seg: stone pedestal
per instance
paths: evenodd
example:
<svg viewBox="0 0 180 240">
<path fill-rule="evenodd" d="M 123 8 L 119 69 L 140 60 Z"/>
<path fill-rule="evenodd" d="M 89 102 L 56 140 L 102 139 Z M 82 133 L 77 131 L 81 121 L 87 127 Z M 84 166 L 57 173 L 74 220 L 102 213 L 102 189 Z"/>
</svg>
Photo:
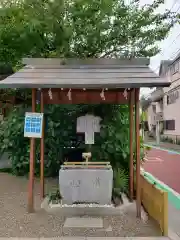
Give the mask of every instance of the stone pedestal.
<svg viewBox="0 0 180 240">
<path fill-rule="evenodd" d="M 103 205 L 107 204 L 111 204 L 112 191 L 113 183 L 113 172 L 111 168 L 107 169 L 88 169 L 84 168 L 80 169 L 74 168 L 75 169 L 69 168 L 71 169 L 65 168 L 67 169 L 60 169 L 59 174 L 59 176 L 60 192 L 63 198 L 63 202 L 67 204 L 72 204 L 76 202 L 83 203 L 97 203 Z"/>
</svg>

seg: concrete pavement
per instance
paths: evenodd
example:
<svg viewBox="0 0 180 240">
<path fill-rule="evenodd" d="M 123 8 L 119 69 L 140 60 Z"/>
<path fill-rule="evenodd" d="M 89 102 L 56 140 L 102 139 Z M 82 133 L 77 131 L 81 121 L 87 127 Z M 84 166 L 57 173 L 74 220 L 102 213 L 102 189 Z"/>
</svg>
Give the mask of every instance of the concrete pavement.
<svg viewBox="0 0 180 240">
<path fill-rule="evenodd" d="M 57 237 L 55 238 L 11 238 L 11 240 L 32 240 L 30 239 L 35 240 L 175 240 L 177 239 L 172 239 L 168 237 L 105 237 L 107 238 L 101 237 Z M 10 239 L 8 238 L 0 238 L 0 240 L 2 239 L 3 240 Z"/>
<path fill-rule="evenodd" d="M 170 202 L 169 204 L 168 214 L 169 226 L 170 230 L 177 234 L 180 240 L 180 210 L 175 208 Z"/>
<path fill-rule="evenodd" d="M 172 150 L 176 151 L 180 153 L 180 145 L 175 144 L 166 142 L 160 142 L 160 143 L 158 146 L 157 143 L 155 141 L 151 140 L 152 141 L 146 141 L 146 143 L 151 145 L 155 146 L 168 150 Z"/>
<path fill-rule="evenodd" d="M 163 240 L 170 240 L 168 239 L 175 240 L 180 240 L 180 210 L 176 209 L 169 201 L 169 238 L 163 237 L 148 237 L 150 238 L 144 237 L 135 237 L 131 238 L 115 237 L 108 237 L 107 240 L 126 240 L 124 239 L 133 240 L 158 240 L 156 239 Z M 55 239 L 59 240 L 94 240 L 105 240 L 104 238 L 88 237 L 60 237 Z M 0 168 L 5 168 L 10 167 L 10 163 L 8 160 L 7 156 L 3 156 L 0 161 Z M 36 238 L 33 238 L 33 240 L 36 240 Z M 25 239 L 27 238 L 23 238 L 21 239 Z M 17 239 L 17 238 L 14 239 L 18 240 Z M 4 237 L 3 239 L 5 239 Z M 13 238 L 11 239 L 13 240 Z M 48 240 L 48 238 L 46 239 Z M 50 237 L 49 239 L 51 239 Z M 1 237 L 0 239 L 1 240 Z"/>
<path fill-rule="evenodd" d="M 0 161 L 0 169 L 7 168 L 11 168 L 11 163 L 9 159 L 8 160 L 8 155 L 9 154 L 5 153 L 1 156 Z"/>
</svg>

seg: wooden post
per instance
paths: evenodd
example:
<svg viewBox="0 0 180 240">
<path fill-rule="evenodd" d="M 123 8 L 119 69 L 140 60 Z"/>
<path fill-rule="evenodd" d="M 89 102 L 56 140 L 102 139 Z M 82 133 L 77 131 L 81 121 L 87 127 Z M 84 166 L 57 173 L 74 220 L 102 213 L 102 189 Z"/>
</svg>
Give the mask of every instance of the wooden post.
<svg viewBox="0 0 180 240">
<path fill-rule="evenodd" d="M 134 127 L 133 110 L 134 94 L 134 89 L 130 91 L 129 106 L 129 142 L 130 154 L 129 171 L 129 177 L 130 175 L 129 184 L 129 196 L 131 201 L 133 201 L 133 197 L 134 193 L 133 188 L 134 177 L 134 173 L 133 156 L 133 137 Z"/>
<path fill-rule="evenodd" d="M 30 213 L 34 212 L 34 198 L 33 194 L 34 182 L 34 170 L 35 154 L 35 138 L 31 138 L 30 141 L 30 165 L 29 176 L 29 180 L 28 197 L 28 212 Z M 36 112 L 36 89 L 32 89 L 32 112 Z"/>
<path fill-rule="evenodd" d="M 136 138 L 136 199 L 137 217 L 140 218 L 141 218 L 141 194 L 140 177 L 140 138 L 139 123 L 140 125 L 139 116 L 139 107 L 140 109 L 139 100 L 139 89 L 135 89 L 135 118 L 136 122 L 135 126 Z"/>
<path fill-rule="evenodd" d="M 42 137 L 40 143 L 40 152 L 41 150 L 40 157 L 40 186 L 41 184 L 40 189 L 40 195 L 42 200 L 44 197 L 44 116 L 43 118 L 42 133 Z M 40 100 L 41 107 L 40 109 L 41 113 L 44 113 L 44 104 L 43 89 L 41 89 L 41 102 Z"/>
<path fill-rule="evenodd" d="M 163 204 L 164 202 L 163 211 L 163 236 L 168 236 L 168 192 L 163 192 Z"/>
</svg>

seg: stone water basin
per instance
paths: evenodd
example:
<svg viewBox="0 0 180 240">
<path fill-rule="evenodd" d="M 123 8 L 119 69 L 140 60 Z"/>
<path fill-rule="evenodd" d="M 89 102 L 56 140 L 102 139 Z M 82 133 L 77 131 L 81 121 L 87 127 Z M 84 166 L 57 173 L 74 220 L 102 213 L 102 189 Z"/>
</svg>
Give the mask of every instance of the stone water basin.
<svg viewBox="0 0 180 240">
<path fill-rule="evenodd" d="M 111 166 L 92 166 L 78 166 L 62 166 L 59 172 L 59 180 L 60 192 L 64 203 L 69 205 L 75 203 L 96 203 L 102 205 L 110 205 L 112 196 L 113 178 L 113 171 Z"/>
</svg>

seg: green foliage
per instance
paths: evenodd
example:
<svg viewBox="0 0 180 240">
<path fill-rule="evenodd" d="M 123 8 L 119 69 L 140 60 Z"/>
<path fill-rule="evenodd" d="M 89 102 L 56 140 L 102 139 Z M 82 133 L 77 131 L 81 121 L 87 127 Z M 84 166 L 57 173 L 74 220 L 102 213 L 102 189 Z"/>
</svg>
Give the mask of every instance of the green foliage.
<svg viewBox="0 0 180 240">
<path fill-rule="evenodd" d="M 46 149 L 45 156 L 45 175 L 50 176 L 57 175 L 60 165 L 63 160 L 63 156 L 69 149 L 73 144 L 73 139 L 75 136 L 75 120 L 79 107 L 74 105 L 65 105 L 67 106 L 59 105 L 49 105 L 46 110 L 45 117 L 46 126 L 45 139 L 45 145 Z M 24 115 L 27 110 L 24 106 L 20 106 L 13 109 L 10 115 L 1 123 L 0 128 L 0 133 L 1 149 L 2 153 L 7 151 L 11 160 L 14 174 L 19 175 L 23 175 L 29 173 L 29 144 L 30 142 L 28 138 L 24 138 L 23 132 L 24 120 Z M 35 174 L 39 176 L 40 166 L 39 168 L 40 160 L 40 141 L 36 140 L 36 155 Z M 82 111 L 83 107 L 79 110 Z"/>
<path fill-rule="evenodd" d="M 141 56 L 154 56 L 159 50 L 158 42 L 164 39 L 178 18 L 177 14 L 168 12 L 168 10 L 163 13 L 157 13 L 157 9 L 164 0 L 156 0 L 152 3 L 139 8 L 138 1 L 133 1 L 128 5 L 121 0 L 105 0 L 101 1 L 97 0 L 94 1 L 90 0 L 44 0 L 26 0 L 22 1 L 8 0 L 1 1 L 0 18 L 0 61 L 9 62 L 16 64 L 25 56 L 41 57 L 100 57 Z"/>
<path fill-rule="evenodd" d="M 23 175 L 29 172 L 29 139 L 25 138 L 24 139 L 23 133 L 24 117 L 25 109 L 20 107 L 16 107 L 18 108 L 14 108 L 12 112 L 5 121 L 2 122 L 0 126 L 0 140 L 2 144 L 1 145 L 1 151 L 2 153 L 8 151 L 9 157 L 11 160 L 13 168 L 13 173 L 17 175 Z"/>
<path fill-rule="evenodd" d="M 175 141 L 172 137 L 166 136 L 161 136 L 160 139 L 162 142 L 175 143 Z"/>
<path fill-rule="evenodd" d="M 0 63 L 0 74 L 3 75 L 8 75 L 13 73 L 13 70 L 11 65 L 10 64 Z"/>
<path fill-rule="evenodd" d="M 11 174 L 12 173 L 12 169 L 10 168 L 1 168 L 0 171 L 0 173 L 6 173 Z"/>
<path fill-rule="evenodd" d="M 145 151 L 150 151 L 152 148 L 148 146 L 146 146 L 144 147 Z"/>
<path fill-rule="evenodd" d="M 49 203 L 52 202 L 53 204 L 57 204 L 61 202 L 62 197 L 59 190 L 56 190 L 56 192 L 50 193 L 49 196 Z"/>
<path fill-rule="evenodd" d="M 114 172 L 114 178 L 113 187 L 115 192 L 127 192 L 128 186 L 128 176 L 125 170 L 121 169 L 117 168 L 119 169 L 115 169 Z"/>
<path fill-rule="evenodd" d="M 119 105 L 113 106 L 111 114 L 105 114 L 103 119 L 101 123 L 101 130 L 99 138 L 96 139 L 96 145 L 93 149 L 93 155 L 96 156 L 98 155 L 100 160 L 105 161 L 111 161 L 113 168 L 116 167 L 124 167 L 127 169 L 129 168 L 126 159 L 129 158 L 129 111 L 128 106 L 124 105 L 119 106 L 117 106 Z M 102 141 L 103 138 L 106 141 Z M 99 151 L 100 148 L 103 151 Z"/>
<path fill-rule="evenodd" d="M 104 104 L 100 105 L 47 105 L 45 111 L 45 176 L 53 176 L 57 175 L 60 167 L 64 160 L 64 156 L 70 151 L 71 147 L 85 149 L 84 139 L 78 139 L 76 132 L 76 118 L 87 113 L 91 113 L 98 115 L 102 118 L 102 128 L 100 133 L 95 138 L 95 143 L 92 147 L 92 156 L 95 161 L 110 161 L 114 169 L 119 168 L 124 169 L 128 175 L 129 163 L 129 119 L 128 106 L 124 106 Z M 0 136 L 1 152 L 8 152 L 9 156 L 11 160 L 14 174 L 19 175 L 23 175 L 29 173 L 29 150 L 30 142 L 28 138 L 24 138 L 23 131 L 24 119 L 24 115 L 27 110 L 26 106 L 20 106 L 13 109 L 11 113 L 0 125 Z M 37 138 L 36 143 L 36 154 L 35 173 L 38 177 L 40 169 L 40 142 Z"/>
</svg>

